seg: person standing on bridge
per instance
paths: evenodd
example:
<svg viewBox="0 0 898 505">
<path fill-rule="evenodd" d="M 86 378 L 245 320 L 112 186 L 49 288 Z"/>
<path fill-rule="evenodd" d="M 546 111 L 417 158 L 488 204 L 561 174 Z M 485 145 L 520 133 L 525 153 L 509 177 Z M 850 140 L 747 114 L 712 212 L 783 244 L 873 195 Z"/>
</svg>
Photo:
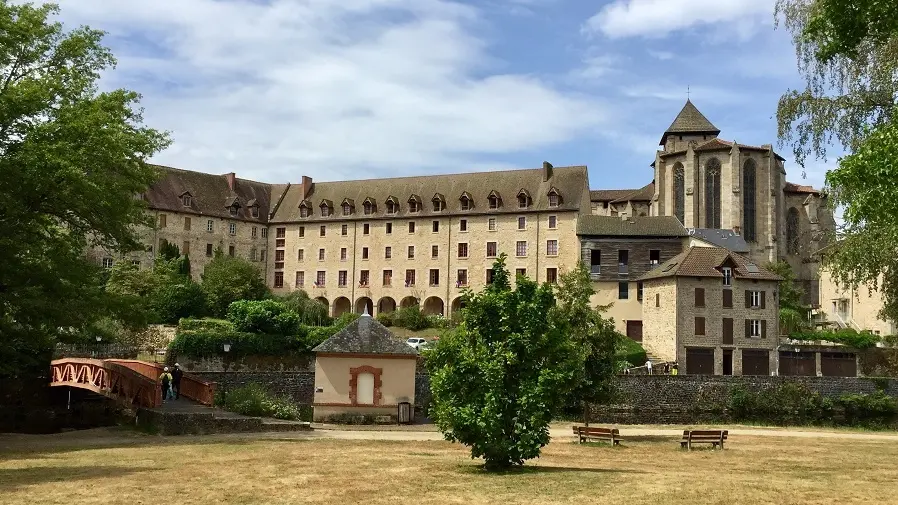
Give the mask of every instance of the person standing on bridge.
<svg viewBox="0 0 898 505">
<path fill-rule="evenodd" d="M 172 387 L 172 376 L 169 371 L 169 367 L 164 367 L 163 372 L 160 376 L 159 379 L 161 383 L 162 393 L 162 398 L 163 402 L 169 400 L 173 398 Z"/>
<path fill-rule="evenodd" d="M 179 364 L 175 363 L 173 369 L 171 373 L 172 377 L 172 382 L 174 391 L 175 399 L 179 399 L 180 397 L 181 382 L 183 374 Z"/>
</svg>

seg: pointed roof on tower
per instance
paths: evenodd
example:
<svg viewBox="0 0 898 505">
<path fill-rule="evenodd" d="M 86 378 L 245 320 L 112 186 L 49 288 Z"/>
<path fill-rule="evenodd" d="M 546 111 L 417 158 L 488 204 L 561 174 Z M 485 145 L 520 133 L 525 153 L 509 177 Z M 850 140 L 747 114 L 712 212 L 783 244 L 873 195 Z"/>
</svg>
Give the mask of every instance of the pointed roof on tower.
<svg viewBox="0 0 898 505">
<path fill-rule="evenodd" d="M 721 131 L 713 125 L 695 106 L 688 98 L 683 108 L 661 138 L 659 145 L 664 145 L 668 135 L 675 134 L 707 134 L 718 135 Z"/>
</svg>

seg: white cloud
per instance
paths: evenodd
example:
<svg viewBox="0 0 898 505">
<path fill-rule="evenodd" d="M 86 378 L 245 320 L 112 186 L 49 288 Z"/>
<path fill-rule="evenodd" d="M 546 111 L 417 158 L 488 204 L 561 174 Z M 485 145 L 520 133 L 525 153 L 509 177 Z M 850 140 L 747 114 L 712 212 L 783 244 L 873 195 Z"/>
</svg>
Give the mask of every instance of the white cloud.
<svg viewBox="0 0 898 505">
<path fill-rule="evenodd" d="M 193 169 L 220 172 L 233 169 L 241 176 L 277 182 L 297 180 L 302 175 L 331 179 L 487 168 L 484 162 L 504 154 L 561 143 L 589 133 L 604 118 L 603 108 L 593 100 L 563 92 L 533 76 L 491 73 L 488 47 L 475 31 L 484 23 L 475 9 L 445 0 L 278 0 L 263 3 L 250 0 L 157 0 L 153 2 L 122 2 L 118 0 L 61 0 L 62 20 L 68 24 L 86 24 L 110 32 L 109 43 L 119 59 L 119 69 L 104 76 L 104 86 L 125 86 L 143 93 L 146 119 L 152 126 L 172 130 L 176 144 L 155 158 L 157 162 Z"/>
<path fill-rule="evenodd" d="M 573 83 L 582 84 L 591 84 L 602 80 L 617 71 L 620 58 L 614 55 L 608 54 L 585 57 L 580 66 L 571 71 L 568 75 L 568 80 Z"/>
<path fill-rule="evenodd" d="M 673 59 L 676 55 L 672 52 L 667 51 L 663 51 L 647 50 L 648 54 L 656 59 L 664 61 Z"/>
<path fill-rule="evenodd" d="M 601 33 L 610 38 L 639 37 L 664 37 L 672 32 L 707 25 L 713 33 L 719 34 L 721 26 L 735 27 L 737 35 L 744 38 L 747 29 L 761 21 L 772 22 L 774 0 L 616 0 L 604 7 L 587 21 L 583 29 L 588 33 Z"/>
</svg>

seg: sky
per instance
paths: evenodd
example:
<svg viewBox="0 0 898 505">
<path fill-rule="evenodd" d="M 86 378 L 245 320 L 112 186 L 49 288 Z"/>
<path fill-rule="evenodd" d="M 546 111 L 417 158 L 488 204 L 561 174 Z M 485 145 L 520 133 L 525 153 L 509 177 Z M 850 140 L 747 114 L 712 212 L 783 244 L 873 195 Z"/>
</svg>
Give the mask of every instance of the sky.
<svg viewBox="0 0 898 505">
<path fill-rule="evenodd" d="M 587 165 L 592 189 L 641 187 L 651 181 L 654 154 L 661 136 L 689 97 L 727 139 L 750 145 L 777 144 L 775 113 L 778 97 L 788 89 L 802 86 L 788 32 L 774 27 L 773 0 L 133 0 L 57 0 L 65 26 L 87 25 L 108 32 L 105 42 L 118 58 L 118 67 L 102 74 L 101 89 L 126 88 L 141 92 L 146 124 L 172 133 L 173 145 L 153 158 L 156 163 L 212 173 L 236 172 L 238 177 L 275 183 L 299 181 L 304 174 L 320 181 L 539 167 L 545 159 L 556 166 Z M 787 160 L 788 180 L 821 187 L 827 163 L 809 162 L 805 180 L 787 145 L 777 149 Z"/>
</svg>

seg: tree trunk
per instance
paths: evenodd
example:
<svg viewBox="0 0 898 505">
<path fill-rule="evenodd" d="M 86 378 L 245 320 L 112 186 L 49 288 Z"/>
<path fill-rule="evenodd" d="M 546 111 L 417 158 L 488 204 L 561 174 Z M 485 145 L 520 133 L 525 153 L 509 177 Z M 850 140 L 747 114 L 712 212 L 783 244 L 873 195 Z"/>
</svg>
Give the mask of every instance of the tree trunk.
<svg viewBox="0 0 898 505">
<path fill-rule="evenodd" d="M 584 425 L 588 427 L 589 426 L 590 418 L 590 407 L 589 402 L 584 401 L 583 404 L 583 419 Z"/>
</svg>

